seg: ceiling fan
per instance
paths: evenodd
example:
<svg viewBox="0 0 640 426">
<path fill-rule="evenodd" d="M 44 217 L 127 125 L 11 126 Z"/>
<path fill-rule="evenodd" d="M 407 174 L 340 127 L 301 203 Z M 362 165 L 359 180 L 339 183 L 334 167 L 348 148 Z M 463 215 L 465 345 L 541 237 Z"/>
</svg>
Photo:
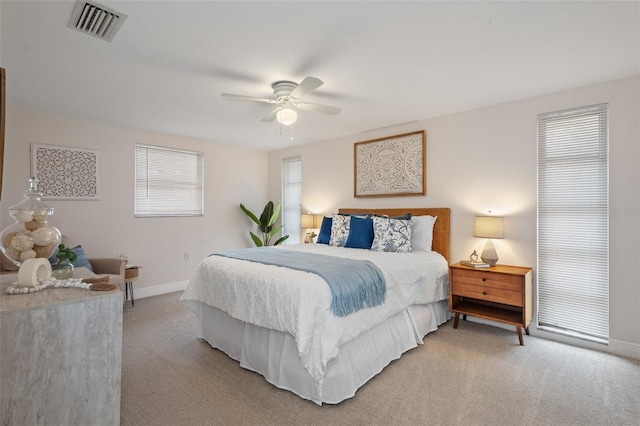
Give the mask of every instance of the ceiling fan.
<svg viewBox="0 0 640 426">
<path fill-rule="evenodd" d="M 268 113 L 262 120 L 264 122 L 271 122 L 276 118 L 279 123 L 288 126 L 296 122 L 297 118 L 297 114 L 296 109 L 306 111 L 315 112 L 319 112 L 332 115 L 336 115 L 341 112 L 341 108 L 313 103 L 303 102 L 301 98 L 320 87 L 324 83 L 319 79 L 314 77 L 308 76 L 299 84 L 289 81 L 276 81 L 271 85 L 274 93 L 274 99 L 259 98 L 255 97 L 224 93 L 220 96 L 233 100 L 256 102 L 271 104 L 277 104 L 278 106 Z"/>
</svg>

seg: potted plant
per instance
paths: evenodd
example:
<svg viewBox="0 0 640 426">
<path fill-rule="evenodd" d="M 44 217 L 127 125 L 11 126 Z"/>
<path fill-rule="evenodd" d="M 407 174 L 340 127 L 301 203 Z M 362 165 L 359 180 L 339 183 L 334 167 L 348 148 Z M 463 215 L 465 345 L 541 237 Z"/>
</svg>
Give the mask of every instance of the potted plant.
<svg viewBox="0 0 640 426">
<path fill-rule="evenodd" d="M 259 230 L 262 234 L 260 237 L 250 231 L 251 237 L 257 247 L 266 246 L 270 245 L 272 237 L 280 231 L 284 227 L 274 227 L 280 213 L 281 206 L 279 202 L 275 205 L 271 200 L 266 205 L 262 213 L 259 218 L 242 204 L 240 204 L 240 207 L 245 214 L 257 225 Z M 288 235 L 284 235 L 273 243 L 273 245 L 279 245 L 289 237 Z"/>
<path fill-rule="evenodd" d="M 68 248 L 63 244 L 59 244 L 56 256 L 57 260 L 55 264 L 52 265 L 52 277 L 59 279 L 67 279 L 73 277 L 74 269 L 72 262 L 77 259 L 77 255 L 72 249 Z"/>
</svg>

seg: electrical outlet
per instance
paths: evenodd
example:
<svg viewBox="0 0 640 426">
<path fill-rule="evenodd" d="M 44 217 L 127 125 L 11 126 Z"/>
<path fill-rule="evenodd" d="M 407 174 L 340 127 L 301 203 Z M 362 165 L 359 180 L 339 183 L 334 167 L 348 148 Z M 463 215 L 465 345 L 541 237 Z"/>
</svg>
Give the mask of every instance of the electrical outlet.
<svg viewBox="0 0 640 426">
<path fill-rule="evenodd" d="M 185 261 L 189 261 L 190 259 L 190 254 L 188 252 L 184 252 L 184 259 Z"/>
</svg>

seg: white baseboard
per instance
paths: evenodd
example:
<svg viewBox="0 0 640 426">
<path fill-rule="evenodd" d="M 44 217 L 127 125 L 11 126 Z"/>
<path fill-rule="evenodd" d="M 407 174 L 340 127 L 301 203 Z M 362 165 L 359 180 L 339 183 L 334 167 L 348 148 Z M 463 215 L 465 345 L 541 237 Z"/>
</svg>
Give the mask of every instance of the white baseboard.
<svg viewBox="0 0 640 426">
<path fill-rule="evenodd" d="M 188 281 L 181 281 L 179 282 L 169 283 L 156 286 L 145 287 L 141 288 L 135 288 L 135 282 L 134 285 L 134 298 L 139 299 L 173 292 L 182 291 L 187 287 Z"/>
<path fill-rule="evenodd" d="M 530 327 L 532 335 L 550 340 L 552 340 L 571 345 L 608 353 L 619 356 L 636 359 L 640 360 L 640 345 L 635 343 L 611 339 L 609 339 L 608 344 L 603 344 L 561 334 L 539 329 L 532 328 Z"/>
<path fill-rule="evenodd" d="M 640 360 L 640 344 L 637 344 L 629 342 L 611 339 L 610 338 L 609 344 L 611 352 L 621 356 L 635 359 Z"/>
<path fill-rule="evenodd" d="M 532 323 L 529 328 L 532 336 L 548 339 L 571 345 L 613 354 L 614 355 L 640 360 L 640 344 L 613 339 L 609 339 L 608 345 L 592 342 L 585 340 L 539 329 Z M 468 316 L 467 321 L 476 322 L 509 330 L 515 330 L 514 326 L 470 316 Z M 526 335 L 525 337 L 525 346 L 526 344 Z"/>
</svg>

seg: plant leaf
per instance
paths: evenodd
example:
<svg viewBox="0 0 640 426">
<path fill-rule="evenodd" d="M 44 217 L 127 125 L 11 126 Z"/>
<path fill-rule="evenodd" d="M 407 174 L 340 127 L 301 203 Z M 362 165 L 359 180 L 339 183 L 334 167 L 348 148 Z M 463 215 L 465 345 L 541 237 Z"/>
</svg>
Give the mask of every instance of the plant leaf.
<svg viewBox="0 0 640 426">
<path fill-rule="evenodd" d="M 240 206 L 243 212 L 244 211 L 247 216 L 251 218 L 251 220 L 257 224 L 259 227 L 261 224 L 256 215 L 249 210 L 241 203 Z"/>
<path fill-rule="evenodd" d="M 269 220 L 268 225 L 270 228 L 276 222 L 280 213 L 281 207 L 281 205 L 279 201 L 276 206 L 272 212 L 271 216 Z"/>
<path fill-rule="evenodd" d="M 252 232 L 250 232 L 251 237 L 253 240 L 256 246 L 259 247 L 263 246 L 263 243 L 261 239 L 256 235 Z"/>
<path fill-rule="evenodd" d="M 263 232 L 269 232 L 271 229 L 271 216 L 273 215 L 274 205 L 272 201 L 269 201 L 265 206 L 265 207 L 260 218 L 260 230 Z"/>
<path fill-rule="evenodd" d="M 274 235 L 278 232 L 284 227 L 282 226 L 275 228 L 270 231 L 269 234 L 270 237 Z"/>
<path fill-rule="evenodd" d="M 274 246 L 277 245 L 281 244 L 283 242 L 287 239 L 288 239 L 289 235 L 286 235 L 277 240 L 274 244 Z"/>
</svg>

